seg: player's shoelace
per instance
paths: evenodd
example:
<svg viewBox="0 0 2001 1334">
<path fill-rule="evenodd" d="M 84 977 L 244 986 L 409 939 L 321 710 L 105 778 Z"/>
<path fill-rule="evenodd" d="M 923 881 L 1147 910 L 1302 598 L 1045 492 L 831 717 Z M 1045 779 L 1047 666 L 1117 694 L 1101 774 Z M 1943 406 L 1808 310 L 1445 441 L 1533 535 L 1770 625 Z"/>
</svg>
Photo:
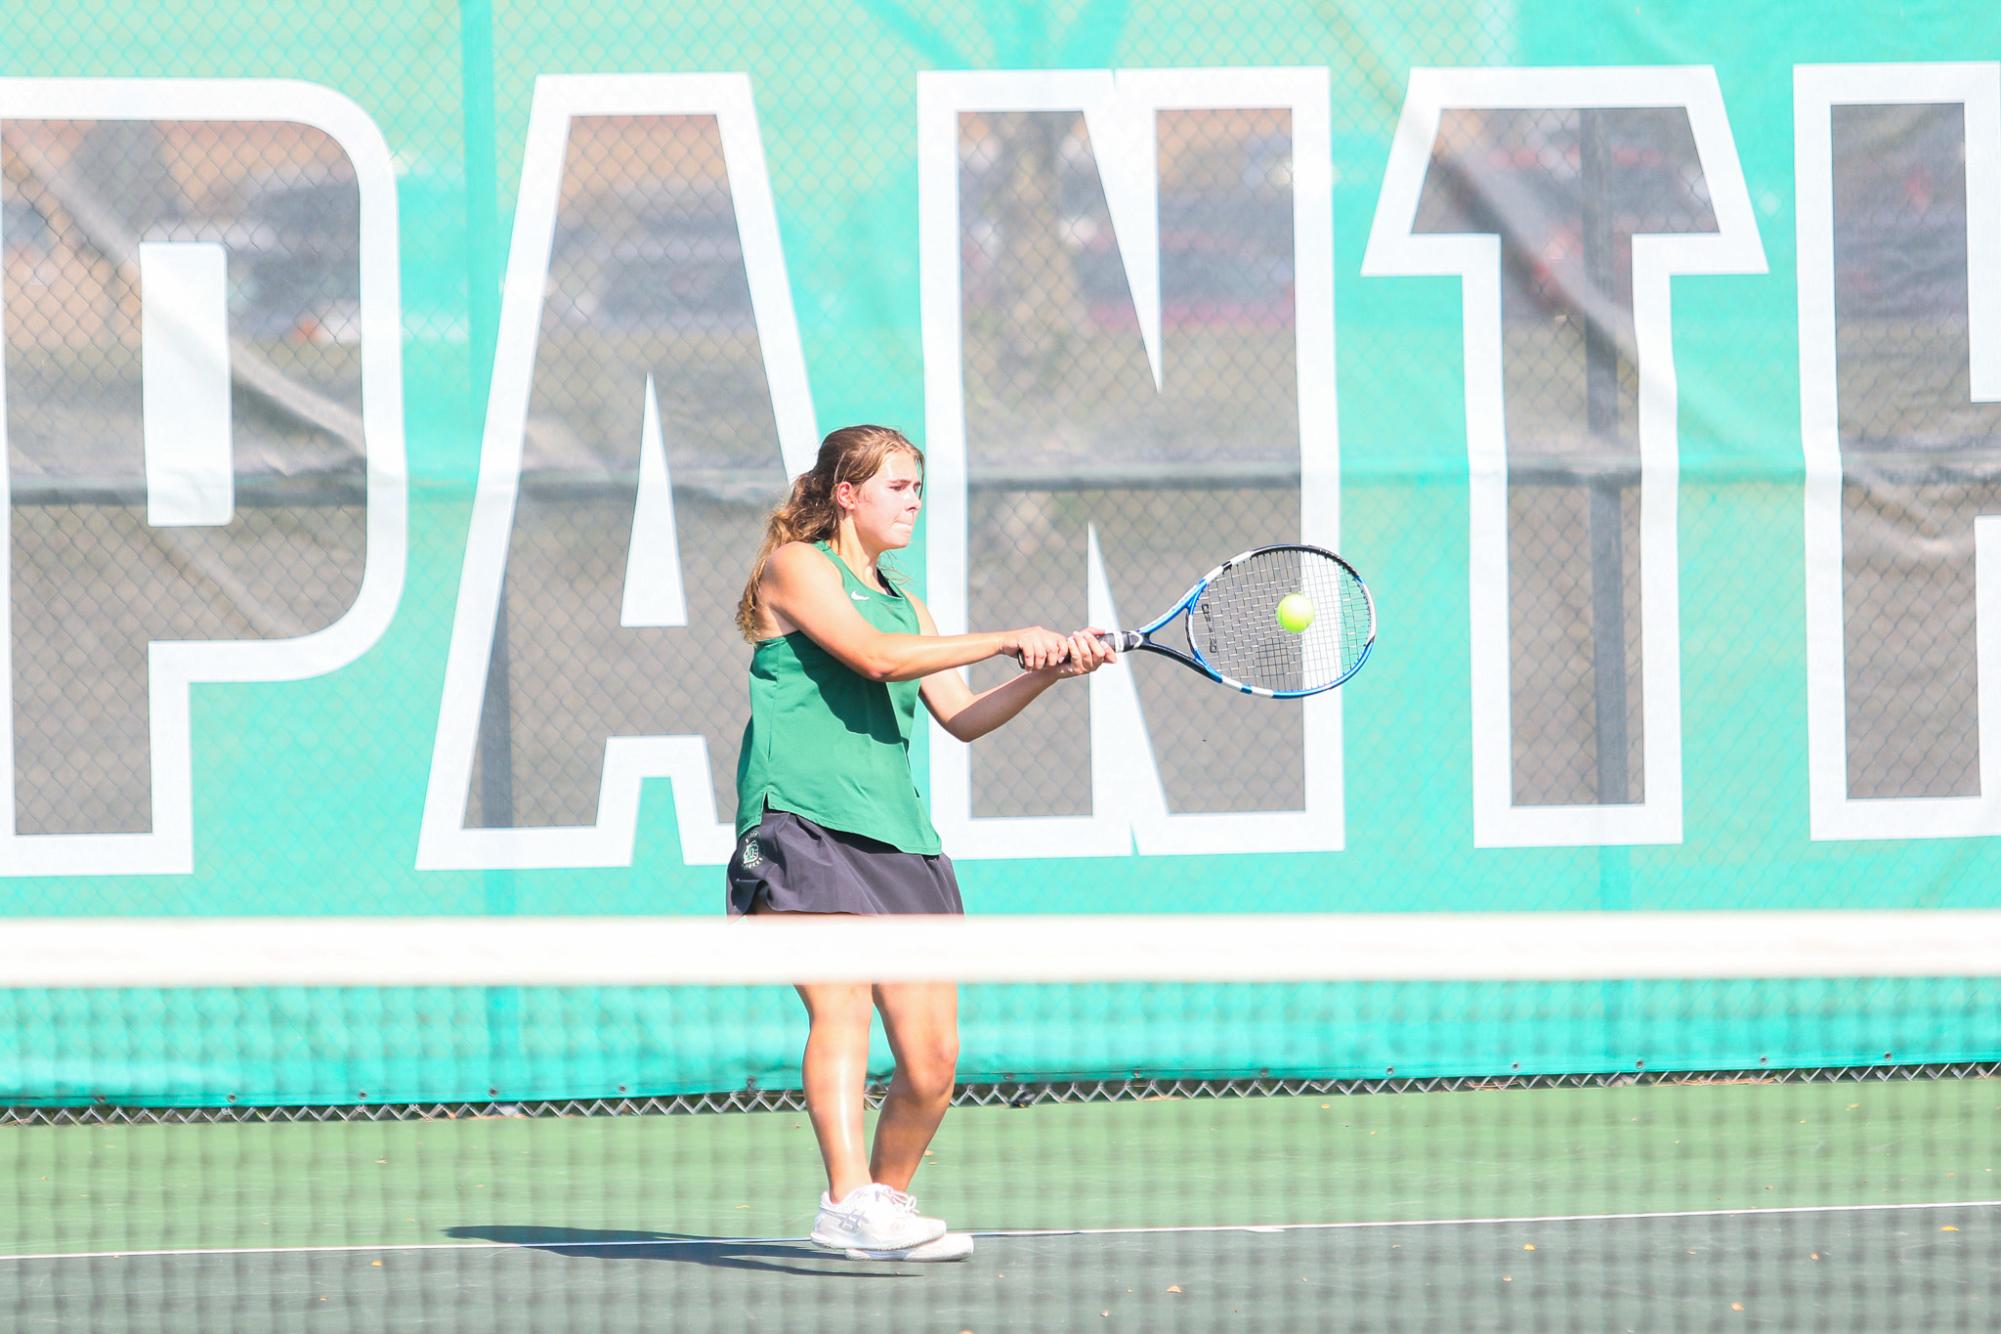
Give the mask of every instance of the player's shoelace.
<svg viewBox="0 0 2001 1334">
<path fill-rule="evenodd" d="M 875 1199 L 881 1199 L 889 1209 L 906 1216 L 919 1216 L 915 1196 L 883 1185 L 877 1185 L 871 1193 Z M 868 1216 L 870 1201 L 865 1199 L 851 1206 L 843 1207 L 847 1201 L 835 1202 L 831 1211 L 849 1225 L 858 1225 Z"/>
</svg>

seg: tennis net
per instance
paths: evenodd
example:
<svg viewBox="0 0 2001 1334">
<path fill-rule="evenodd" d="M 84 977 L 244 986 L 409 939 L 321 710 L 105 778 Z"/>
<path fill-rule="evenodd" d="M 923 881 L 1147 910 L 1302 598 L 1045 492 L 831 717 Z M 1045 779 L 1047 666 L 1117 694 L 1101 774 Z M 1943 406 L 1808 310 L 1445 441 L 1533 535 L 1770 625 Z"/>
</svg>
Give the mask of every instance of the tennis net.
<svg viewBox="0 0 2001 1334">
<path fill-rule="evenodd" d="M 1523 1328 L 1984 1328 L 2001 1286 L 2001 914 L 1819 913 L 1093 917 L 730 923 L 669 918 L 15 921 L 0 942 L 0 1171 L 0 1307 L 9 1328 L 697 1329 L 1170 1327 Z M 825 1176 L 798 1085 L 805 1016 L 787 981 L 959 981 L 958 1088 L 912 1189 L 975 1244 L 964 1263 L 859 1262 L 807 1241 Z M 868 1070 L 873 1103 L 892 1060 L 878 1026 Z"/>
</svg>

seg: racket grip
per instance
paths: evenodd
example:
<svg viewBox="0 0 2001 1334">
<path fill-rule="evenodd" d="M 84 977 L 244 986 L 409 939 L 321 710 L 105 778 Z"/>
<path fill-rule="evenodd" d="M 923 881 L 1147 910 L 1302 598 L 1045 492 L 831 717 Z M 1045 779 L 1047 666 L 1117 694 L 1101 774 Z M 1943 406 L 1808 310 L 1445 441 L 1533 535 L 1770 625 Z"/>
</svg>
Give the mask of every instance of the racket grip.
<svg viewBox="0 0 2001 1334">
<path fill-rule="evenodd" d="M 1143 636 L 1137 632 L 1125 631 L 1112 631 L 1099 634 L 1098 638 L 1118 652 L 1128 652 L 1138 648 L 1143 643 Z M 1017 652 L 1016 657 L 1017 663 L 1025 666 L 1021 655 Z"/>
</svg>

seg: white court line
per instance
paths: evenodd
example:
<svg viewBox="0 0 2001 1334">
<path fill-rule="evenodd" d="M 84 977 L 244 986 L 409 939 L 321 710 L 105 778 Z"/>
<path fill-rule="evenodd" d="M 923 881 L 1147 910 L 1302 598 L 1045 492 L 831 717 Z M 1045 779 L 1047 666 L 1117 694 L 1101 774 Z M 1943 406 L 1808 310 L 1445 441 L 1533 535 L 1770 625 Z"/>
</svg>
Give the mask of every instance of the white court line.
<svg viewBox="0 0 2001 1334">
<path fill-rule="evenodd" d="M 2001 1200 L 1960 1201 L 1776 1207 L 1611 1213 L 1398 1220 L 1377 1220 L 1273 1225 L 1175 1226 L 1112 1228 L 975 1231 L 973 1236 L 1010 1237 L 1241 1232 L 1261 1233 L 1468 1226 L 1503 1226 L 1557 1223 L 1825 1213 L 1851 1213 L 1993 1208 L 2001 1207 Z"/>
<path fill-rule="evenodd" d="M 969 1230 L 969 1236 L 990 1238 L 1289 1232 L 1487 1226 L 1830 1213 L 1858 1213 L 2001 1208 L 2001 1200 L 1956 1201 L 1578 1214 L 1257 1225 L 1207 1225 L 1056 1229 Z M 29 1261 L 276 1254 L 396 1253 L 444 1250 L 576 1250 L 615 1248 L 714 1247 L 787 1244 L 812 1245 L 806 1237 L 664 1237 L 656 1239 L 614 1239 L 594 1241 L 482 1241 L 369 1245 L 169 1249 L 0 1255 L 0 1263 Z"/>
</svg>

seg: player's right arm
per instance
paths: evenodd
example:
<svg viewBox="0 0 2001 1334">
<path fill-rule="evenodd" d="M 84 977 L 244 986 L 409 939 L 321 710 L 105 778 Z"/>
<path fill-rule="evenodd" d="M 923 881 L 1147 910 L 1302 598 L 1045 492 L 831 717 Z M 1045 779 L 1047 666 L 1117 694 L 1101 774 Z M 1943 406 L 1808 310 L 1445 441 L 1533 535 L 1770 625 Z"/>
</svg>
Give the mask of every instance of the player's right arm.
<svg viewBox="0 0 2001 1334">
<path fill-rule="evenodd" d="M 800 630 L 845 665 L 870 680 L 886 682 L 912 680 L 1000 655 L 1018 657 L 1026 670 L 1037 670 L 1062 661 L 1068 649 L 1064 637 L 1040 626 L 951 636 L 881 632 L 857 612 L 833 563 L 813 546 L 790 542 L 772 553 L 759 585 L 759 599 L 780 635 Z"/>
</svg>

